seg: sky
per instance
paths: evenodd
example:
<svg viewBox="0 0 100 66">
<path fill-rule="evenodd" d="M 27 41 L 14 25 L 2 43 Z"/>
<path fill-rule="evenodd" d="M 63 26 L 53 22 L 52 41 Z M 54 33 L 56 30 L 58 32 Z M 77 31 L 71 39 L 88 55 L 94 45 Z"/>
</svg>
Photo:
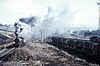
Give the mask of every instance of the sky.
<svg viewBox="0 0 100 66">
<path fill-rule="evenodd" d="M 62 14 L 68 13 L 66 14 L 68 17 L 68 14 L 70 18 L 71 16 L 71 20 L 69 21 L 65 21 L 66 26 L 68 22 L 69 23 L 70 23 L 71 26 L 78 27 L 76 26 L 80 27 L 84 26 L 89 27 L 97 28 L 98 26 L 99 11 L 98 11 L 99 9 L 97 3 L 98 2 L 100 2 L 100 0 L 0 0 L 0 23 L 5 24 L 15 24 L 13 23 L 18 22 L 18 19 L 23 17 L 27 17 L 31 15 L 43 17 L 43 16 L 47 15 L 48 11 L 48 7 L 50 7 L 54 10 L 53 11 L 56 15 L 57 16 L 59 12 L 60 14 L 62 10 L 63 13 Z M 64 19 L 68 19 L 65 15 L 64 18 Z"/>
</svg>

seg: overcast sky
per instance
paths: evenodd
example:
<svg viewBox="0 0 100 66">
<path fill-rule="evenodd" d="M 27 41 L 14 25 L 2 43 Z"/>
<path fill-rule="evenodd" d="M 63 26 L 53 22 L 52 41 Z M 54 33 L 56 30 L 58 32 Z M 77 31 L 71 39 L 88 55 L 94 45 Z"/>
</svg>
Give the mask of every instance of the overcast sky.
<svg viewBox="0 0 100 66">
<path fill-rule="evenodd" d="M 30 16 L 30 14 L 37 16 L 37 15 L 42 16 L 47 14 L 48 7 L 47 9 L 48 5 L 49 6 L 55 10 L 56 13 L 57 11 L 57 10 L 65 8 L 66 10 L 67 8 L 66 13 L 68 10 L 68 13 L 75 13 L 71 16 L 73 17 L 71 23 L 74 26 L 88 26 L 97 27 L 98 23 L 98 6 L 96 2 L 100 2 L 100 0 L 0 0 L 0 23 L 7 24 L 12 24 L 17 21 L 19 21 L 17 20 L 21 17 L 26 17 Z"/>
</svg>

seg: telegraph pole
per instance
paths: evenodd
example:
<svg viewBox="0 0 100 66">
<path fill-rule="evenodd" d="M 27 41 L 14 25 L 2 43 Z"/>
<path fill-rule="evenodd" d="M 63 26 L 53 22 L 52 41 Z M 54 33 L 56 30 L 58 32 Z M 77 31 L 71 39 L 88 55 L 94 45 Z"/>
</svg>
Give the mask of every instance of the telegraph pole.
<svg viewBox="0 0 100 66">
<path fill-rule="evenodd" d="M 98 29 L 100 29 L 100 2 L 97 3 L 97 4 L 99 7 L 99 16 L 98 25 Z"/>
</svg>

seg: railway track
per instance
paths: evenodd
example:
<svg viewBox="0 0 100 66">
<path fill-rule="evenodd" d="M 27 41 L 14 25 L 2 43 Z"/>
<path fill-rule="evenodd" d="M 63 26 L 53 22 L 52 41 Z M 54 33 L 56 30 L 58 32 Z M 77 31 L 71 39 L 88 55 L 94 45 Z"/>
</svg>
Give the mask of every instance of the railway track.
<svg viewBox="0 0 100 66">
<path fill-rule="evenodd" d="M 12 42 L 7 44 L 1 45 L 0 46 L 0 61 L 2 61 L 6 59 L 8 56 L 9 58 L 9 55 L 13 54 L 16 48 L 14 43 Z"/>
<path fill-rule="evenodd" d="M 0 61 L 1 61 L 5 60 L 8 56 L 14 53 L 15 49 L 15 48 L 8 49 L 6 48 L 1 50 L 0 51 Z"/>
<path fill-rule="evenodd" d="M 6 59 L 8 57 L 10 57 L 8 56 L 14 53 L 16 48 L 24 46 L 25 44 L 26 43 L 20 41 L 17 43 L 12 42 L 7 44 L 1 45 L 0 46 L 0 61 L 2 61 Z"/>
</svg>

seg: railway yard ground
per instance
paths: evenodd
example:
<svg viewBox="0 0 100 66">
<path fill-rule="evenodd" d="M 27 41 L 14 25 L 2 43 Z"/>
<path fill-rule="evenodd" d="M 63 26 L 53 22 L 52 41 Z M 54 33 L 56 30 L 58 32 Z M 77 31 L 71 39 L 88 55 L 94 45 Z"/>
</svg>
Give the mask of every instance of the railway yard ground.
<svg viewBox="0 0 100 66">
<path fill-rule="evenodd" d="M 25 47 L 16 48 L 15 53 L 14 53 L 11 55 L 5 60 L 4 59 L 3 65 L 6 66 L 15 66 L 13 65 L 18 66 L 18 65 L 21 66 L 25 65 L 34 66 L 99 66 L 99 65 L 86 62 L 87 61 L 78 58 L 71 55 L 66 52 L 62 51 L 64 50 L 59 50 L 59 49 L 53 46 L 49 45 L 45 43 L 35 42 L 30 41 L 30 43 L 29 41 Z"/>
<path fill-rule="evenodd" d="M 79 58 L 69 54 L 66 52 L 60 49 L 58 49 L 58 48 L 43 42 L 37 41 L 33 41 L 31 40 L 25 43 L 26 45 L 23 47 L 19 47 L 14 50 L 14 53 L 10 54 L 5 60 L 1 61 L 0 62 L 1 65 L 0 65 L 1 66 L 3 65 L 4 66 L 99 66 L 98 64 L 94 64 L 84 61 L 86 60 L 80 59 Z M 11 35 L 9 32 L 7 35 L 6 33 L 6 37 L 8 35 L 10 36 Z"/>
</svg>

